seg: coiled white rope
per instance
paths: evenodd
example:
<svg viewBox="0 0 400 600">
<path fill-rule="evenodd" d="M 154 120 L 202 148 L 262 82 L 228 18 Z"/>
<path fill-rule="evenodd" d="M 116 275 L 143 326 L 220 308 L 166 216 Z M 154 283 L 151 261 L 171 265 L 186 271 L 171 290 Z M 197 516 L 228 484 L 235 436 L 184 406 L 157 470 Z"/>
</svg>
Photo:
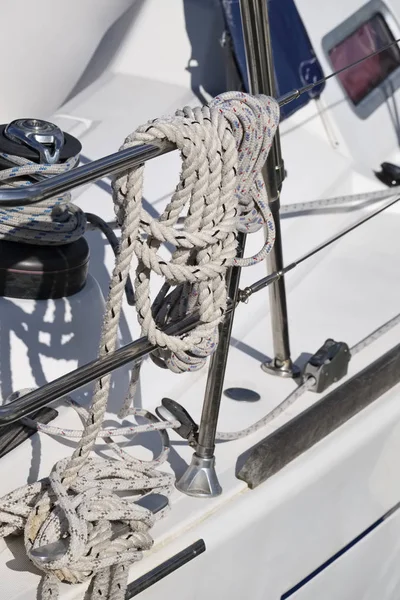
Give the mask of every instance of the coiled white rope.
<svg viewBox="0 0 400 600">
<path fill-rule="evenodd" d="M 218 343 L 218 326 L 227 301 L 225 274 L 229 266 L 247 266 L 263 260 L 272 247 L 275 239 L 275 229 L 260 171 L 266 159 L 279 119 L 279 107 L 274 100 L 264 97 L 254 97 L 237 92 L 224 94 L 216 98 L 205 108 L 179 110 L 173 118 L 157 120 L 138 129 L 133 135 L 128 137 L 122 149 L 145 143 L 173 142 L 181 152 L 182 166 L 180 182 L 160 218 L 152 218 L 139 203 L 131 200 L 142 186 L 143 167 L 116 179 L 114 186 L 119 220 L 124 216 L 125 207 L 130 203 L 130 217 L 133 223 L 133 250 L 138 260 L 135 284 L 136 307 L 143 334 L 160 349 L 156 353 L 158 359 L 174 372 L 193 371 L 201 368 Z M 261 250 L 253 257 L 236 259 L 236 231 L 254 232 L 263 225 L 267 225 L 267 238 Z M 197 311 L 201 324 L 183 337 L 166 335 L 160 329 L 172 320 L 177 320 Z M 167 281 L 152 304 L 150 297 L 150 282 L 152 273 L 162 276 Z M 174 245 L 176 249 L 168 263 L 157 251 L 164 241 Z M 175 227 L 182 211 L 186 211 L 182 228 Z"/>
<path fill-rule="evenodd" d="M 149 532 L 155 521 L 163 516 L 166 508 L 155 515 L 149 510 L 135 503 L 137 499 L 153 493 L 169 496 L 173 488 L 173 476 L 159 471 L 158 467 L 168 459 L 169 443 L 165 429 L 178 425 L 153 422 L 156 418 L 143 409 L 134 409 L 131 413 L 151 420 L 149 425 L 134 425 L 116 430 L 101 431 L 100 435 L 117 454 L 119 460 L 88 457 L 68 491 L 63 482 L 63 475 L 70 462 L 66 459 L 59 461 L 48 478 L 10 493 L 1 499 L 0 520 L 0 533 L 2 537 L 24 531 L 26 552 L 36 566 L 47 574 L 42 593 L 44 598 L 58 598 L 57 579 L 72 583 L 83 582 L 94 573 L 92 598 L 123 598 L 126 589 L 127 565 L 141 559 L 143 550 L 151 548 L 153 541 Z M 122 450 L 111 438 L 110 434 L 131 436 L 148 431 L 159 431 L 163 446 L 160 455 L 151 461 L 138 460 Z M 51 553 L 47 562 L 38 559 L 32 551 L 62 538 L 66 539 L 64 556 L 51 559 Z M 115 535 L 113 523 L 125 523 L 125 530 Z M 87 418 L 87 411 L 82 406 L 74 406 L 83 419 Z M 118 591 L 107 595 L 107 590 L 116 587 Z M 36 422 L 26 419 L 27 424 L 37 426 Z M 61 429 L 59 435 L 69 434 Z M 114 572 L 109 571 L 111 566 L 115 566 Z M 76 433 L 82 436 L 82 431 Z"/>
<path fill-rule="evenodd" d="M 0 240 L 5 240 L 40 245 L 60 245 L 70 243 L 78 239 L 85 233 L 86 223 L 85 215 L 82 210 L 70 202 L 71 198 L 69 192 L 55 198 L 26 206 L 19 206 L 7 208 L 0 208 Z M 78 155 L 62 163 L 52 164 L 39 164 L 24 158 L 0 152 L 0 156 L 16 166 L 0 170 L 0 185 L 4 187 L 18 187 L 30 185 L 29 176 L 38 175 L 49 177 L 61 174 L 73 168 L 79 160 Z"/>
<path fill-rule="evenodd" d="M 117 217 L 121 225 L 121 242 L 111 280 L 101 340 L 100 357 L 115 349 L 123 295 L 133 255 L 138 257 L 135 286 L 138 313 L 144 334 L 154 343 L 164 348 L 163 358 L 180 369 L 212 352 L 217 340 L 217 328 L 226 307 L 225 275 L 229 266 L 251 264 L 263 258 L 272 246 L 274 229 L 259 172 L 266 158 L 279 118 L 279 107 L 273 99 L 232 93 L 223 95 L 201 109 L 179 111 L 175 117 L 157 120 L 139 128 L 126 142 L 125 147 L 147 142 L 170 140 L 180 149 L 183 159 L 181 180 L 169 204 L 159 219 L 152 219 L 142 207 L 143 167 L 120 176 L 113 185 Z M 75 407 L 84 419 L 84 428 L 72 457 L 57 462 L 49 477 L 35 484 L 24 486 L 0 500 L 0 536 L 24 532 L 27 555 L 45 575 L 42 593 L 43 600 L 56 600 L 58 596 L 58 581 L 81 582 L 93 576 L 92 599 L 123 600 L 127 583 L 128 565 L 141 558 L 142 551 L 151 548 L 152 540 L 149 532 L 156 517 L 120 493 L 142 496 L 155 491 L 168 495 L 172 489 L 173 477 L 154 468 L 165 461 L 168 451 L 167 427 L 178 427 L 179 423 L 148 424 L 145 431 L 158 430 L 164 443 L 160 457 L 148 463 L 135 459 L 120 449 L 112 440 L 115 430 L 102 429 L 110 385 L 110 374 L 98 380 L 89 410 Z M 163 311 L 162 322 L 170 321 L 172 298 L 174 306 L 174 316 L 199 311 L 201 323 L 195 331 L 183 337 L 166 336 L 158 327 L 156 312 Z M 268 228 L 268 239 L 258 254 L 250 259 L 235 260 L 237 230 L 253 231 L 266 221 Z M 151 271 L 164 276 L 168 286 L 176 286 L 168 297 L 165 285 L 152 308 L 149 289 Z M 118 455 L 118 460 L 101 460 L 90 455 L 98 437 L 104 438 Z M 33 550 L 64 539 L 65 551 L 62 557 L 49 557 L 44 564 Z M 156 252 L 163 241 L 174 243 L 176 250 L 168 264 Z M 153 421 L 152 415 L 132 409 L 126 401 L 120 415 L 140 414 Z M 187 211 L 183 229 L 177 230 L 174 226 L 185 207 Z M 122 523 L 129 533 L 114 533 L 112 523 Z M 133 425 L 122 432 L 133 435 L 140 430 Z"/>
</svg>

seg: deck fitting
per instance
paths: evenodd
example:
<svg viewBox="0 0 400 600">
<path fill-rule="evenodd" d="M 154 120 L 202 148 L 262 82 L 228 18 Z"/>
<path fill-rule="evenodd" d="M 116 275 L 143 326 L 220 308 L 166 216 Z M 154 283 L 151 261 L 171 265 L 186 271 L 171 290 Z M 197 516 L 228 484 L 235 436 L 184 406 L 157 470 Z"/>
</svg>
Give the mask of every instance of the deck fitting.
<svg viewBox="0 0 400 600">
<path fill-rule="evenodd" d="M 200 498 L 210 498 L 218 496 L 223 492 L 218 480 L 215 469 L 215 457 L 207 458 L 203 458 L 194 453 L 192 457 L 191 463 L 183 475 L 176 484 L 176 488 L 187 495 Z"/>
</svg>

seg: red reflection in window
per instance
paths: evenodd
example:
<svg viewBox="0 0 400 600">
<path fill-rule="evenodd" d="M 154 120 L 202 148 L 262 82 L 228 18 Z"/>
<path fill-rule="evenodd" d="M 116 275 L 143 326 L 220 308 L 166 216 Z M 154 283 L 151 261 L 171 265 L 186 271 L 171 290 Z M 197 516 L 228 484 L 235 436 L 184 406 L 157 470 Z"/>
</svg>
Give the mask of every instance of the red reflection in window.
<svg viewBox="0 0 400 600">
<path fill-rule="evenodd" d="M 354 104 L 358 104 L 364 97 L 382 82 L 400 65 L 400 49 L 395 45 L 374 56 L 366 59 L 361 63 L 345 71 L 338 76 L 346 92 Z M 377 14 L 364 23 L 352 34 L 331 50 L 329 54 L 333 67 L 335 71 L 345 67 L 349 64 L 361 59 L 395 40 L 381 14 Z"/>
</svg>

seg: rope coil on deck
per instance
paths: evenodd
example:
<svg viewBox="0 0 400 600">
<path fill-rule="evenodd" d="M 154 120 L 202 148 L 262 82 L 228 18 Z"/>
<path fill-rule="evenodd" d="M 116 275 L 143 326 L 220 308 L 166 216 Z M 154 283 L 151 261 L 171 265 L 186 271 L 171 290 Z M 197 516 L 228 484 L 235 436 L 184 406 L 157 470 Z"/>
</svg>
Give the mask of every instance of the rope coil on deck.
<svg viewBox="0 0 400 600">
<path fill-rule="evenodd" d="M 125 147 L 147 142 L 173 141 L 180 150 L 182 157 L 181 179 L 166 209 L 158 220 L 152 219 L 142 206 L 143 167 L 118 177 L 114 184 L 114 199 L 121 230 L 120 246 L 110 284 L 99 354 L 104 356 L 115 349 L 123 296 L 133 256 L 138 258 L 135 284 L 136 306 L 143 332 L 152 342 L 162 347 L 162 358 L 173 371 L 194 370 L 214 350 L 217 340 L 217 328 L 226 307 L 226 273 L 231 265 L 247 266 L 263 259 L 273 246 L 274 228 L 260 174 L 279 120 L 279 108 L 275 101 L 266 97 L 253 97 L 240 93 L 227 93 L 217 98 L 207 107 L 178 111 L 175 117 L 156 120 L 140 128 L 126 140 Z M 179 423 L 154 423 L 155 416 L 132 408 L 130 396 L 120 412 L 123 417 L 138 414 L 151 421 L 145 431 L 158 430 L 163 439 L 163 450 L 158 458 L 147 463 L 132 457 L 117 446 L 111 436 L 118 432 L 102 428 L 110 387 L 111 375 L 106 375 L 98 381 L 88 411 L 74 406 L 85 422 L 82 435 L 70 459 L 63 459 L 56 464 L 48 478 L 10 493 L 0 501 L 0 536 L 24 532 L 26 550 L 29 557 L 46 575 L 42 590 L 43 600 L 56 600 L 58 596 L 58 581 L 81 582 L 93 577 L 91 598 L 106 600 L 124 600 L 129 568 L 153 543 L 150 531 L 156 517 L 133 502 L 136 497 L 158 492 L 168 496 L 173 487 L 173 476 L 155 469 L 167 459 L 168 449 L 167 427 L 178 427 Z M 253 231 L 259 228 L 267 223 L 268 237 L 261 250 L 252 258 L 236 260 L 236 231 Z M 163 334 L 158 327 L 172 319 L 195 311 L 199 313 L 201 324 L 192 332 L 181 338 Z M 65 553 L 45 562 L 37 560 L 34 549 L 61 541 L 65 541 Z M 119 458 L 101 460 L 91 455 L 97 439 L 104 437 Z M 167 281 L 152 306 L 150 298 L 150 273 L 162 275 Z M 168 263 L 156 252 L 163 241 L 173 243 L 176 249 Z M 187 211 L 182 230 L 173 229 L 183 209 Z M 140 429 L 133 425 L 121 431 L 135 435 Z M 114 523 L 125 525 L 127 532 L 115 533 Z"/>
</svg>

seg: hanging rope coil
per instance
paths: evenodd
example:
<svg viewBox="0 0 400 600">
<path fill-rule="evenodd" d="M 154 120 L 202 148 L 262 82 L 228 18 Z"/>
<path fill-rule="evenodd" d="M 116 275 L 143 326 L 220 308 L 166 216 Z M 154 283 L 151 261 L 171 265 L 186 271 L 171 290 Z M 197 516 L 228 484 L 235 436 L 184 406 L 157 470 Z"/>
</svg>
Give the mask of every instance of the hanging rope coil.
<svg viewBox="0 0 400 600">
<path fill-rule="evenodd" d="M 275 229 L 260 171 L 267 157 L 279 119 L 279 107 L 273 99 L 238 93 L 225 93 L 213 100 L 209 106 L 195 109 L 187 108 L 177 112 L 175 117 L 156 120 L 140 128 L 126 139 L 122 149 L 145 143 L 157 144 L 167 141 L 174 143 L 181 152 L 182 168 L 179 184 L 161 216 L 155 220 L 146 212 L 140 202 L 142 187 L 143 167 L 118 177 L 114 183 L 118 220 L 123 219 L 128 206 L 133 225 L 131 238 L 134 252 L 138 260 L 135 283 L 136 307 L 143 334 L 160 349 L 154 353 L 157 359 L 174 372 L 193 371 L 201 368 L 218 343 L 218 326 L 227 302 L 225 276 L 229 266 L 249 266 L 264 259 L 274 244 Z M 261 250 L 252 258 L 236 259 L 236 231 L 254 232 L 266 224 L 267 238 Z M 166 336 L 160 329 L 172 320 L 180 319 L 193 312 L 198 312 L 201 324 L 185 337 Z M 167 281 L 152 304 L 150 297 L 150 282 L 152 273 L 163 277 Z M 168 262 L 158 252 L 160 246 L 165 240 L 177 248 Z M 186 212 L 182 228 L 175 227 L 182 212 Z"/>
<path fill-rule="evenodd" d="M 121 229 L 121 239 L 111 280 L 102 333 L 99 355 L 104 356 L 116 348 L 122 301 L 133 255 L 138 259 L 135 284 L 136 306 L 143 332 L 155 344 L 161 347 L 161 358 L 175 371 L 198 368 L 217 343 L 217 328 L 226 306 L 226 273 L 229 266 L 254 264 L 268 253 L 274 241 L 274 227 L 260 173 L 278 123 L 279 109 L 275 101 L 265 97 L 253 97 L 240 93 L 229 93 L 216 98 L 207 108 L 179 110 L 174 117 L 156 120 L 140 128 L 126 140 L 124 147 L 147 142 L 173 141 L 182 154 L 182 170 L 179 183 L 168 205 L 159 219 L 152 219 L 142 206 L 143 167 L 119 176 L 114 183 L 114 202 Z M 180 423 L 159 423 L 149 412 L 131 408 L 131 398 L 124 402 L 120 415 L 140 415 L 151 421 L 144 431 L 158 431 L 162 438 L 163 448 L 159 457 L 147 463 L 134 458 L 119 448 L 112 438 L 117 431 L 102 428 L 112 376 L 106 375 L 97 382 L 89 411 L 74 405 L 84 422 L 83 432 L 70 459 L 57 462 L 48 478 L 10 493 L 0 501 L 0 536 L 24 531 L 25 546 L 28 556 L 46 575 L 42 590 L 43 600 L 56 600 L 58 596 L 58 581 L 81 582 L 93 576 L 92 599 L 124 600 L 129 564 L 141 558 L 143 552 L 153 544 L 150 532 L 155 516 L 136 504 L 128 494 L 143 496 L 156 491 L 168 496 L 173 486 L 173 477 L 156 469 L 168 456 L 168 427 L 178 427 Z M 254 231 L 266 223 L 268 240 L 254 257 L 236 260 L 236 231 Z M 159 330 L 160 323 L 194 311 L 199 311 L 201 323 L 196 330 L 181 338 L 166 335 Z M 34 549 L 64 540 L 65 551 L 61 557 L 51 557 L 44 563 L 38 560 Z M 98 437 L 105 440 L 119 458 L 100 460 L 90 455 Z M 166 282 L 152 305 L 150 298 L 150 273 L 163 276 Z M 162 241 L 173 243 L 176 249 L 168 263 L 157 253 Z M 133 435 L 143 430 L 143 426 L 130 425 L 117 433 Z M 186 211 L 183 228 L 175 228 L 182 211 Z M 46 431 L 56 435 L 67 436 L 71 430 Z M 116 533 L 114 523 L 125 526 L 127 531 Z"/>
<path fill-rule="evenodd" d="M 70 202 L 71 198 L 70 193 L 66 193 L 55 198 L 34 204 L 0 209 L 0 240 L 5 240 L 40 245 L 60 245 L 70 243 L 78 239 L 85 233 L 86 225 L 86 219 L 82 210 Z M 39 164 L 24 158 L 0 152 L 0 157 L 15 165 L 11 168 L 0 170 L 0 185 L 4 187 L 24 186 L 30 185 L 29 176 L 38 175 L 45 177 L 49 177 L 61 174 L 73 168 L 79 160 L 78 155 L 62 163 L 52 164 Z"/>
</svg>

